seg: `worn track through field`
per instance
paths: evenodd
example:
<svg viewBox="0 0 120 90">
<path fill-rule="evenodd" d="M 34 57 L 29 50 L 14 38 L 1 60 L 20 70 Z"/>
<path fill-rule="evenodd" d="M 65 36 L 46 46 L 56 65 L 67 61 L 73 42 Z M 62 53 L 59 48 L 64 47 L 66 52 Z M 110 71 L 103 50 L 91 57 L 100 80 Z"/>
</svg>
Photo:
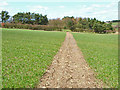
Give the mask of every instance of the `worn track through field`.
<svg viewBox="0 0 120 90">
<path fill-rule="evenodd" d="M 51 65 L 46 72 L 42 78 L 41 77 L 40 84 L 36 87 L 41 88 L 97 88 L 103 87 L 103 83 L 95 78 L 94 73 L 90 68 L 86 62 L 82 54 L 82 53 L 78 47 L 75 40 L 72 35 L 72 34 L 68 32 L 67 31 L 65 40 L 59 51 L 54 58 L 54 59 Z"/>
</svg>

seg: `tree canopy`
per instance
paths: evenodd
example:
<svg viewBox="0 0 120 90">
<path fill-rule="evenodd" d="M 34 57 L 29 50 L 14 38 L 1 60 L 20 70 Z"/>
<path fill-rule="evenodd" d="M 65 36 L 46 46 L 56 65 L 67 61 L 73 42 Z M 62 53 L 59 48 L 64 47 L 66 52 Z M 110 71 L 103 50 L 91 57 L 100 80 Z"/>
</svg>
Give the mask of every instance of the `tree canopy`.
<svg viewBox="0 0 120 90">
<path fill-rule="evenodd" d="M 9 16 L 7 11 L 2 11 L 0 14 L 1 15 L 2 23 L 4 23 L 9 19 L 10 15 Z"/>
<path fill-rule="evenodd" d="M 47 15 L 42 16 L 44 15 L 38 13 L 37 14 L 35 13 L 26 12 L 26 13 L 23 12 L 22 14 L 21 12 L 16 14 L 13 16 L 13 22 L 16 23 L 29 24 L 34 24 L 43 25 L 47 25 L 48 24 L 48 20 Z"/>
</svg>

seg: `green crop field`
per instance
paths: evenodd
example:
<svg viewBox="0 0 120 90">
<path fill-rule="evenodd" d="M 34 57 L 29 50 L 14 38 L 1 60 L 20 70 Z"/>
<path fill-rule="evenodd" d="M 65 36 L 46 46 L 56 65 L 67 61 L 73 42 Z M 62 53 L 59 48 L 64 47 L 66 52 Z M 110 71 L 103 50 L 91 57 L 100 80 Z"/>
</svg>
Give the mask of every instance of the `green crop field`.
<svg viewBox="0 0 120 90">
<path fill-rule="evenodd" d="M 113 27 L 114 25 L 118 25 L 118 22 L 112 22 Z"/>
<path fill-rule="evenodd" d="M 63 32 L 71 32 L 71 30 L 67 29 L 62 29 Z"/>
<path fill-rule="evenodd" d="M 112 25 L 115 30 L 118 31 L 118 27 L 116 27 L 118 24 L 118 22 L 112 22 Z"/>
<path fill-rule="evenodd" d="M 98 75 L 96 75 L 97 78 L 102 80 L 104 82 L 110 87 L 118 87 L 118 35 L 104 34 L 93 34 L 77 33 L 73 33 L 73 35 L 76 40 L 78 45 L 83 53 L 84 56 L 86 60 L 92 69 L 93 68 Z"/>
<path fill-rule="evenodd" d="M 26 87 L 24 88 L 30 87 L 34 87 L 38 84 L 41 77 L 45 71 L 48 66 L 50 65 L 53 58 L 55 54 L 56 54 L 65 38 L 65 33 L 63 32 L 56 32 L 38 31 L 27 30 L 13 29 L 3 29 L 2 32 L 2 66 L 3 88 L 20 88 Z"/>
</svg>

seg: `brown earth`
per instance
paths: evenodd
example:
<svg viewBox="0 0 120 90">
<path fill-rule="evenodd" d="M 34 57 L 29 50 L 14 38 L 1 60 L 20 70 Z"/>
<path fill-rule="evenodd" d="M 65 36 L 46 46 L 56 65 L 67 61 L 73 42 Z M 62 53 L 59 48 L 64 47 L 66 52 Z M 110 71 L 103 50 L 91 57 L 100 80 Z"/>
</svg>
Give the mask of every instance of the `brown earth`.
<svg viewBox="0 0 120 90">
<path fill-rule="evenodd" d="M 41 77 L 40 84 L 36 87 L 39 88 L 102 88 L 104 84 L 99 80 L 98 80 L 95 78 L 95 74 L 92 69 L 91 70 L 84 58 L 81 51 L 80 50 L 76 43 L 76 42 L 71 33 L 67 32 L 65 40 L 59 51 L 54 58 L 54 59 L 51 65 L 46 72 L 42 78 Z"/>
</svg>

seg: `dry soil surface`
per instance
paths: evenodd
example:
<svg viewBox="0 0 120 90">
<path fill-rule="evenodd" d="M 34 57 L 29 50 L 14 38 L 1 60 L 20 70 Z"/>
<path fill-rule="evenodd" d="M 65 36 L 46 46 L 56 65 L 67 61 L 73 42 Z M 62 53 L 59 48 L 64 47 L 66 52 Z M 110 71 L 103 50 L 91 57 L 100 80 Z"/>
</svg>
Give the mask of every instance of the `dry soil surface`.
<svg viewBox="0 0 120 90">
<path fill-rule="evenodd" d="M 64 41 L 62 46 L 61 47 L 59 51 L 54 58 L 52 63 L 51 65 L 43 76 L 40 80 L 40 84 L 36 87 L 39 88 L 99 88 L 103 87 L 103 83 L 99 80 L 96 79 L 94 74 L 95 74 L 92 69 L 90 69 L 89 65 L 88 65 L 83 56 L 82 53 L 76 43 L 76 42 L 71 33 L 67 32 L 66 35 L 65 41 Z"/>
</svg>

